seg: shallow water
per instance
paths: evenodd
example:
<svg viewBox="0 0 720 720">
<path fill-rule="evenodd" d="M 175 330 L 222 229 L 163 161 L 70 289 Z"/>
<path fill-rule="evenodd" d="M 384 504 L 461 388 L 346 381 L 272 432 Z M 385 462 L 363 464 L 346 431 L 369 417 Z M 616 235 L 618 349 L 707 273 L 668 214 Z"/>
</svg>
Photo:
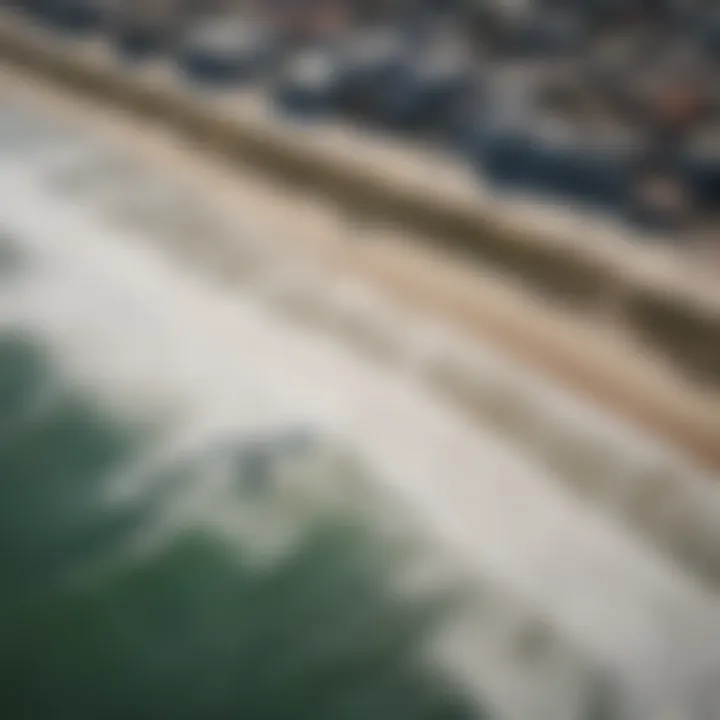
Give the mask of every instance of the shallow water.
<svg viewBox="0 0 720 720">
<path fill-rule="evenodd" d="M 0 452 L 2 552 L 3 698 L 14 717 L 39 717 L 61 708 L 84 717 L 235 717 L 421 718 L 502 717 L 516 718 L 653 717 L 676 706 L 681 717 L 713 720 L 720 611 L 713 592 L 642 538 L 578 501 L 542 464 L 491 428 L 477 427 L 426 391 L 420 377 L 388 368 L 386 354 L 359 357 L 340 340 L 306 325 L 318 308 L 300 311 L 282 273 L 258 274 L 257 268 L 276 258 L 273 241 L 236 227 L 241 240 L 226 248 L 246 284 L 241 290 L 222 291 L 202 274 L 189 274 L 147 246 L 140 227 L 174 240 L 173 252 L 196 252 L 191 240 L 212 231 L 201 211 L 152 212 L 137 199 L 171 186 L 167 179 L 126 180 L 137 169 L 76 132 L 12 107 L 2 116 L 0 182 L 3 231 L 0 284 Z"/>
</svg>

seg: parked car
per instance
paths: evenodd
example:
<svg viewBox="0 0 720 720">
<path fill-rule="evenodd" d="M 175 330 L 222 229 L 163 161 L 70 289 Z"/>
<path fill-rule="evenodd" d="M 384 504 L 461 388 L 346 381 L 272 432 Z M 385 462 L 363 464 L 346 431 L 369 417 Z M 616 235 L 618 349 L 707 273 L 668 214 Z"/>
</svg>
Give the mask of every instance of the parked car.
<svg viewBox="0 0 720 720">
<path fill-rule="evenodd" d="M 295 117 L 315 118 L 328 114 L 338 109 L 340 103 L 342 80 L 337 51 L 330 47 L 321 46 L 300 50 L 288 64 L 275 83 L 274 98 L 276 106 Z"/>
<path fill-rule="evenodd" d="M 182 0 L 113 0 L 110 23 L 112 41 L 121 57 L 130 60 L 141 60 L 169 50 L 177 36 L 178 30 L 182 23 Z"/>
<path fill-rule="evenodd" d="M 459 115 L 463 112 L 472 92 L 474 83 L 473 63 L 451 47 L 432 51 L 414 53 L 408 61 L 402 63 L 382 87 L 377 88 L 374 107 L 375 119 L 386 127 L 407 131 L 440 134 L 448 134 L 456 127 Z"/>
<path fill-rule="evenodd" d="M 571 125 L 558 118 L 547 118 L 538 113 L 512 124 L 502 123 L 479 125 L 475 137 L 473 160 L 479 171 L 494 185 L 505 190 L 569 201 L 593 208 L 621 211 L 626 205 L 631 181 L 641 147 L 633 137 L 613 130 L 603 132 Z"/>
<path fill-rule="evenodd" d="M 40 9 L 40 14 L 43 20 L 55 28 L 70 33 L 79 34 L 94 31 L 101 28 L 105 19 L 105 4 L 100 0 L 44 0 L 34 6 Z"/>
<path fill-rule="evenodd" d="M 358 119 L 369 120 L 375 117 L 378 100 L 404 71 L 409 61 L 409 50 L 406 40 L 395 28 L 386 27 L 363 32 L 352 38 L 341 48 L 338 60 L 341 78 L 339 103 L 343 111 Z"/>
<path fill-rule="evenodd" d="M 235 19 L 218 17 L 203 21 L 190 29 L 181 42 L 177 54 L 177 63 L 187 77 L 207 83 L 222 84 L 237 82 L 255 77 L 265 69 L 271 61 L 275 49 L 272 37 L 266 28 L 253 23 L 239 21 Z"/>
<path fill-rule="evenodd" d="M 682 175 L 699 203 L 704 207 L 716 211 L 720 209 L 720 131 L 716 128 L 698 134 L 689 139 L 683 151 L 681 161 Z"/>
</svg>

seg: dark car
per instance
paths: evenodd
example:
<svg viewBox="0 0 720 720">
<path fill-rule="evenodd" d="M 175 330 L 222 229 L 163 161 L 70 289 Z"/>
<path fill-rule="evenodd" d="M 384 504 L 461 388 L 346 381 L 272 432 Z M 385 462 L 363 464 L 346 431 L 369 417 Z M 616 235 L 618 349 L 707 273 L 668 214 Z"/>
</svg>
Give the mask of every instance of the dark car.
<svg viewBox="0 0 720 720">
<path fill-rule="evenodd" d="M 157 55 L 169 49 L 172 45 L 183 20 L 181 0 L 112 0 L 111 19 L 110 24 L 112 41 L 121 57 L 128 60 L 140 60 Z"/>
<path fill-rule="evenodd" d="M 106 18 L 106 3 L 101 0 L 18 0 L 15 5 L 53 28 L 66 32 L 79 34 L 100 29 Z"/>
<path fill-rule="evenodd" d="M 625 207 L 633 172 L 641 147 L 634 135 L 619 128 L 598 128 L 577 126 L 559 118 L 548 117 L 537 111 L 513 123 L 503 122 L 480 122 L 476 131 L 473 160 L 481 173 L 495 186 L 511 191 L 517 191 L 541 197 L 548 197 L 594 208 L 619 210 Z"/>
<path fill-rule="evenodd" d="M 694 196 L 701 205 L 716 212 L 720 207 L 720 131 L 716 128 L 711 131 L 701 132 L 688 140 L 682 154 L 680 163 L 682 176 L 689 186 Z"/>
<path fill-rule="evenodd" d="M 384 27 L 360 33 L 348 41 L 341 49 L 338 59 L 341 78 L 339 91 L 340 95 L 339 101 L 343 112 L 362 120 L 369 120 L 375 116 L 378 100 L 403 72 L 409 62 L 407 41 L 395 28 Z"/>
<path fill-rule="evenodd" d="M 438 51 L 414 53 L 411 60 L 404 62 L 375 95 L 374 119 L 387 127 L 400 130 L 436 134 L 448 134 L 457 124 L 459 115 L 463 112 L 474 87 L 474 75 L 472 62 L 453 48 L 442 48 Z"/>
</svg>

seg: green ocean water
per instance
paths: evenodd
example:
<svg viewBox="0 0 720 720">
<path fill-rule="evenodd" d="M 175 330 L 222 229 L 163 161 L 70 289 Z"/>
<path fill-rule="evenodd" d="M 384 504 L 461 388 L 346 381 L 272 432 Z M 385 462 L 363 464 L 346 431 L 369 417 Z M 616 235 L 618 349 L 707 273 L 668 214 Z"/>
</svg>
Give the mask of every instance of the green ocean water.
<svg viewBox="0 0 720 720">
<path fill-rule="evenodd" d="M 103 498 L 113 477 L 147 441 L 106 413 L 95 399 L 63 385 L 40 346 L 18 333 L 5 333 L 0 342 L 0 633 L 0 710 L 3 718 L 320 718 L 455 719 L 484 717 L 477 704 L 452 689 L 424 659 L 423 647 L 444 613 L 448 598 L 430 597 L 411 603 L 392 592 L 386 580 L 393 556 L 364 530 L 341 522 L 317 522 L 277 561 L 259 565 L 202 531 L 185 529 L 149 553 L 132 552 L 137 537 L 151 528 L 163 506 L 171 502 L 175 484 L 165 481 L 135 501 L 110 508 Z M 247 483 L 254 466 L 245 462 L 237 471 Z M 203 464 L 191 470 L 200 482 Z"/>
</svg>

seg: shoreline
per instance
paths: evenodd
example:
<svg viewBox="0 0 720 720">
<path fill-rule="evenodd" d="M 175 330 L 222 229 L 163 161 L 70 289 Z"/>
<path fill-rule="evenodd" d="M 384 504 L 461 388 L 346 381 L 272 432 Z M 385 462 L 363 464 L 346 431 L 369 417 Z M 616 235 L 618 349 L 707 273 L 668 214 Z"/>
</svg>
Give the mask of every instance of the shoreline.
<svg viewBox="0 0 720 720">
<path fill-rule="evenodd" d="M 565 305 L 527 291 L 526 284 L 465 260 L 447 251 L 433 238 L 397 223 L 372 223 L 358 226 L 358 208 L 348 208 L 312 188 L 275 184 L 278 175 L 256 173 L 257 166 L 243 167 L 232 154 L 217 157 L 223 146 L 207 140 L 198 153 L 196 132 L 182 133 L 182 117 L 156 122 L 128 122 L 127 112 L 134 116 L 143 98 L 148 99 L 150 87 L 145 80 L 102 68 L 96 71 L 107 81 L 118 85 L 104 89 L 119 103 L 107 104 L 96 87 L 67 97 L 57 89 L 69 83 L 46 64 L 54 51 L 43 52 L 21 32 L 14 37 L 15 52 L 6 45 L 4 54 L 25 55 L 30 72 L 2 72 L 2 83 L 102 129 L 128 144 L 153 153 L 164 162 L 182 163 L 205 182 L 212 182 L 213 191 L 227 203 L 242 204 L 250 211 L 259 208 L 268 229 L 322 260 L 325 267 L 339 269 L 381 287 L 393 297 L 474 335 L 490 340 L 581 395 L 625 417 L 715 468 L 720 467 L 720 402 L 714 392 L 687 382 L 660 358 L 617 325 L 566 311 Z M 63 53 L 66 70 L 82 85 L 95 70 L 78 53 L 71 56 Z M 155 97 L 156 104 L 170 101 L 192 106 L 195 114 L 204 110 L 200 102 L 186 91 L 171 88 Z M 710 339 L 705 345 L 695 338 L 698 349 L 711 353 L 720 340 L 715 334 L 715 320 L 720 321 L 720 310 L 717 315 L 699 313 Z M 667 296 L 642 299 L 642 285 L 637 285 L 637 314 L 650 312 L 653 302 L 669 303 Z M 216 105 L 212 104 L 203 111 L 234 131 Z M 618 289 L 615 298 L 605 300 L 623 315 L 622 291 Z M 287 141 L 302 144 L 304 134 L 298 131 Z M 165 138 L 168 124 L 181 132 Z M 2 15 L 0 35 L 9 34 Z M 670 301 L 670 314 L 679 309 Z"/>
</svg>

